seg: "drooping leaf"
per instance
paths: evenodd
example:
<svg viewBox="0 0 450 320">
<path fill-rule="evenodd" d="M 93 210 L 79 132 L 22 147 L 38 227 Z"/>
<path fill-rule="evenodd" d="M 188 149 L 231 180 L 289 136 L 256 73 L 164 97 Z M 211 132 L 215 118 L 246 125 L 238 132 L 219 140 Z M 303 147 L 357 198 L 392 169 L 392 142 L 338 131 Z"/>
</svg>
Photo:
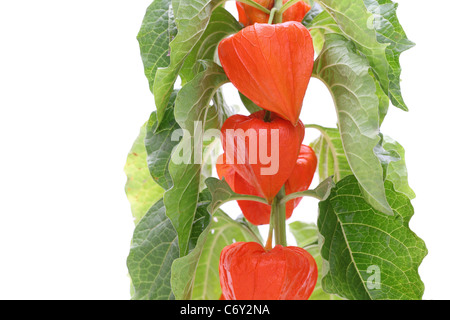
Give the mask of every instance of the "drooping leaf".
<svg viewBox="0 0 450 320">
<path fill-rule="evenodd" d="M 177 234 L 170 221 L 165 214 L 165 210 L 163 200 L 161 199 L 155 203 L 137 225 L 134 231 L 130 252 L 127 261 L 127 265 L 134 289 L 133 300 L 163 300 L 174 299 L 170 284 L 171 268 L 173 261 L 179 257 L 179 252 L 177 238 Z"/>
<path fill-rule="evenodd" d="M 382 43 L 378 42 L 377 35 L 372 25 L 369 23 L 373 18 L 372 14 L 368 12 L 363 0 L 316 0 L 331 16 L 336 22 L 343 34 L 355 44 L 358 49 L 367 59 L 377 79 L 380 83 L 383 89 L 387 94 L 389 87 L 389 65 L 385 53 L 387 45 Z"/>
<path fill-rule="evenodd" d="M 189 300 L 192 298 L 192 294 L 195 277 L 195 275 L 200 257 L 208 235 L 210 231 L 210 225 L 208 225 L 203 231 L 198 238 L 197 243 L 195 248 L 189 252 L 189 254 L 179 258 L 173 262 L 171 272 L 171 283 L 172 289 L 177 300 Z"/>
<path fill-rule="evenodd" d="M 379 114 L 379 126 L 381 127 L 382 124 L 387 114 L 389 109 L 390 103 L 389 97 L 385 94 L 379 83 L 376 79 L 372 72 L 370 72 L 375 81 L 374 80 L 376 87 L 376 94 L 378 98 L 379 104 L 378 112 Z"/>
<path fill-rule="evenodd" d="M 153 85 L 156 72 L 158 68 L 163 68 L 168 66 L 170 62 L 170 53 L 169 44 L 175 36 L 177 32 L 172 11 L 171 0 L 154 0 L 150 5 L 147 10 L 137 37 L 140 46 L 141 56 L 143 61 L 145 74 L 148 79 L 150 90 L 153 90 Z"/>
<path fill-rule="evenodd" d="M 147 155 L 144 143 L 144 140 L 146 132 L 146 123 L 141 127 L 139 135 L 135 141 L 127 157 L 127 158 L 124 170 L 127 176 L 127 181 L 125 187 L 125 191 L 131 207 L 132 214 L 137 224 L 155 202 L 162 197 L 164 190 L 151 178 L 147 165 Z"/>
<path fill-rule="evenodd" d="M 404 194 L 410 199 L 415 199 L 415 194 L 409 185 L 408 180 L 408 175 L 407 171 L 405 155 L 405 151 L 403 147 L 396 141 L 389 136 L 383 135 L 382 146 L 385 153 L 389 156 L 386 160 L 385 179 L 392 181 L 396 191 Z M 377 156 L 380 157 L 379 150 L 376 149 Z"/>
<path fill-rule="evenodd" d="M 320 52 L 323 47 L 326 33 L 334 33 L 344 35 L 342 31 L 339 27 L 336 22 L 332 17 L 327 11 L 323 11 L 316 16 L 313 20 L 309 22 L 309 29 L 313 39 L 316 52 Z M 389 105 L 389 98 L 382 89 L 373 72 L 370 69 L 369 72 L 373 77 L 376 88 L 376 94 L 378 98 L 379 102 L 379 126 L 382 123 L 388 111 Z M 355 50 L 359 53 L 358 49 Z"/>
<path fill-rule="evenodd" d="M 364 192 L 366 199 L 377 209 L 387 214 L 393 214 L 387 202 L 384 189 L 383 170 L 380 162 L 373 152 L 379 141 L 379 102 L 376 93 L 376 86 L 373 78 L 369 72 L 369 66 L 364 58 L 357 54 L 352 43 L 343 36 L 336 34 L 325 34 L 325 46 L 315 63 L 313 76 L 321 80 L 328 88 L 334 99 L 342 145 L 351 170 L 358 180 Z"/>
<path fill-rule="evenodd" d="M 409 222 L 414 212 L 413 208 L 407 196 L 395 191 L 391 182 L 386 180 L 386 189 L 389 203 L 395 213 L 391 217 L 376 210 L 366 202 L 362 195 L 357 181 L 354 176 L 349 176 L 338 182 L 328 199 L 319 203 L 319 211 L 318 226 L 320 234 L 321 254 L 324 260 L 324 276 L 322 282 L 323 289 L 329 293 L 333 293 L 345 298 L 358 300 L 369 299 L 391 299 L 395 300 L 412 299 L 421 299 L 424 290 L 424 286 L 418 273 L 418 267 L 427 253 L 424 242 L 409 229 Z"/>
<path fill-rule="evenodd" d="M 221 67 L 213 63 L 208 63 L 205 70 L 180 89 L 175 104 L 175 119 L 183 131 L 183 137 L 172 154 L 169 171 L 173 181 L 173 187 L 165 192 L 164 201 L 166 208 L 166 213 L 171 220 L 178 234 L 180 251 L 180 256 L 188 254 L 188 244 L 191 234 L 193 221 L 199 197 L 201 182 L 201 176 L 203 161 L 203 139 L 202 135 L 205 129 L 211 99 L 218 88 L 228 81 L 226 76 Z"/>
<path fill-rule="evenodd" d="M 212 13 L 224 0 L 200 0 L 192 1 L 172 0 L 173 11 L 178 32 L 174 39 L 170 42 L 170 63 L 168 67 L 158 69 L 155 76 L 155 84 L 153 90 L 155 98 L 155 102 L 157 109 L 157 119 L 161 120 L 164 114 L 164 110 L 167 105 L 176 80 L 186 58 L 196 45 L 202 36 L 206 29 Z"/>
<path fill-rule="evenodd" d="M 173 263 L 171 269 L 171 287 L 176 299 L 191 299 L 195 276 L 199 260 L 204 246 L 207 239 L 208 232 L 211 227 L 211 215 L 208 211 L 208 208 L 211 198 L 208 190 L 205 190 L 199 194 L 199 202 L 197 205 L 189 241 L 189 252 L 188 254 L 177 259 Z"/>
<path fill-rule="evenodd" d="M 258 236 L 253 233 L 248 224 L 233 220 L 220 209 L 214 215 L 209 232 L 196 268 L 192 297 L 191 298 L 195 300 L 218 300 L 221 294 L 219 274 L 219 261 L 221 252 L 224 247 L 235 242 L 259 242 Z"/>
<path fill-rule="evenodd" d="M 294 236 L 296 240 L 298 246 L 304 248 L 313 256 L 316 262 L 318 270 L 318 280 L 316 284 L 315 288 L 309 300 L 339 300 L 340 298 L 333 294 L 329 294 L 324 291 L 321 286 L 322 270 L 322 259 L 320 255 L 320 248 L 318 244 L 318 239 L 319 233 L 316 225 L 312 223 L 307 223 L 296 221 L 289 224 L 289 228 L 291 232 Z"/>
<path fill-rule="evenodd" d="M 376 32 L 378 42 L 388 45 L 386 49 L 386 55 L 389 66 L 389 97 L 393 105 L 403 110 L 408 110 L 401 93 L 400 80 L 401 69 L 399 59 L 401 53 L 413 47 L 414 43 L 408 39 L 397 17 L 396 12 L 398 5 L 390 0 L 363 0 L 369 12 L 373 13 L 373 25 L 372 25 Z"/>
<path fill-rule="evenodd" d="M 403 110 L 408 110 L 401 93 L 400 84 L 401 67 L 399 61 L 400 54 L 415 45 L 408 39 L 397 17 L 396 12 L 398 5 L 390 0 L 366 0 L 352 1 L 351 5 L 345 3 L 350 1 L 330 1 L 321 1 L 327 10 L 322 12 L 311 19 L 305 21 L 314 39 L 316 48 L 321 47 L 325 33 L 330 32 L 342 34 L 354 42 L 358 51 L 367 58 L 374 72 L 374 76 L 379 86 L 380 108 L 381 122 L 389 105 L 385 98 L 391 101 L 393 105 Z M 377 46 L 374 40 L 374 34 L 379 46 L 385 46 L 385 63 L 377 65 L 377 60 L 382 61 L 382 48 Z M 348 10 L 344 12 L 340 11 L 340 7 L 348 6 Z M 369 42 L 375 49 L 375 52 L 367 46 Z M 386 77 L 379 78 L 384 73 Z"/>
<path fill-rule="evenodd" d="M 319 180 L 323 180 L 330 176 L 334 175 L 334 181 L 336 182 L 352 174 L 352 172 L 346 158 L 338 129 L 334 128 L 327 128 L 316 125 L 307 125 L 308 128 L 315 128 L 321 132 L 321 136 L 311 144 L 318 158 Z M 390 137 L 382 135 L 383 138 L 375 148 L 374 151 L 383 167 L 383 179 L 393 181 L 394 185 L 396 191 L 401 192 L 406 195 L 411 199 L 415 198 L 415 194 L 408 184 L 408 177 L 405 156 L 405 152 L 402 146 Z"/>
</svg>

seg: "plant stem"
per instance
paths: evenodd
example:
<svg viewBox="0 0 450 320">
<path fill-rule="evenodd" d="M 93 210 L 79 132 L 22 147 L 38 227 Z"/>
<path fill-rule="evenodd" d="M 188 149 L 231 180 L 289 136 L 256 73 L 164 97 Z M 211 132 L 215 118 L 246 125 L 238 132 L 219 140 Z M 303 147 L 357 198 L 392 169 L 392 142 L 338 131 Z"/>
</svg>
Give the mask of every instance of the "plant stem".
<svg viewBox="0 0 450 320">
<path fill-rule="evenodd" d="M 267 250 L 271 250 L 272 249 L 273 233 L 273 228 L 274 230 L 273 223 L 273 219 L 271 218 L 270 220 L 269 231 L 267 239 L 265 246 L 266 251 Z"/>
<path fill-rule="evenodd" d="M 277 12 L 277 9 L 273 8 L 272 8 L 270 12 L 269 21 L 268 19 L 268 24 L 272 24 L 273 22 L 274 17 L 276 12 Z"/>
<path fill-rule="evenodd" d="M 307 191 L 298 192 L 287 195 L 282 199 L 281 198 L 280 203 L 285 204 L 289 201 L 294 199 L 306 196 L 311 197 L 312 197 L 319 200 L 324 200 L 318 196 L 314 190 L 305 190 Z"/>
<path fill-rule="evenodd" d="M 237 0 L 237 1 L 248 5 L 258 9 L 263 12 L 267 14 L 270 14 L 270 10 L 266 8 L 260 4 L 252 0 Z"/>
<path fill-rule="evenodd" d="M 283 0 L 275 0 L 274 7 L 272 7 L 276 10 L 274 14 L 273 23 L 282 23 L 283 21 L 283 15 L 281 11 L 280 11 L 283 5 Z"/>
<path fill-rule="evenodd" d="M 267 110 L 265 111 L 264 120 L 263 118 L 264 122 L 270 122 L 271 120 L 271 112 Z"/>
<path fill-rule="evenodd" d="M 290 0 L 288 1 L 284 4 L 282 6 L 279 11 L 280 13 L 281 11 L 281 14 L 285 12 L 288 8 L 297 3 L 301 1 L 299 0 Z"/>
<path fill-rule="evenodd" d="M 287 245 L 286 234 L 286 208 L 285 204 L 281 203 L 280 200 L 285 196 L 284 186 L 278 194 L 274 199 L 272 203 L 271 219 L 273 219 L 273 226 L 275 233 L 275 245 L 280 245 L 285 246 Z"/>
</svg>

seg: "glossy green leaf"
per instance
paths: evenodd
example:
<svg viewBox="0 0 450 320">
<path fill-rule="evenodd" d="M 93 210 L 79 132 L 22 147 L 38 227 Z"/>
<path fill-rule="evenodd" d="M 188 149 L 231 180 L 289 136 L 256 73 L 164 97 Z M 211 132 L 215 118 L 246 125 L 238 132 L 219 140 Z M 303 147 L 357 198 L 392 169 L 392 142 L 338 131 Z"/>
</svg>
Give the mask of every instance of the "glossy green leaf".
<svg viewBox="0 0 450 320">
<path fill-rule="evenodd" d="M 391 217 L 376 210 L 364 200 L 358 183 L 354 176 L 349 176 L 338 182 L 328 199 L 319 203 L 319 211 L 318 226 L 320 234 L 321 254 L 324 260 L 324 276 L 322 282 L 322 287 L 326 292 L 336 294 L 344 298 L 358 300 L 386 300 L 421 299 L 424 290 L 424 286 L 418 273 L 418 267 L 427 253 L 424 242 L 409 229 L 409 222 L 414 212 L 413 208 L 408 197 L 395 191 L 391 182 L 386 180 L 386 189 L 389 203 L 395 213 Z"/>
</svg>

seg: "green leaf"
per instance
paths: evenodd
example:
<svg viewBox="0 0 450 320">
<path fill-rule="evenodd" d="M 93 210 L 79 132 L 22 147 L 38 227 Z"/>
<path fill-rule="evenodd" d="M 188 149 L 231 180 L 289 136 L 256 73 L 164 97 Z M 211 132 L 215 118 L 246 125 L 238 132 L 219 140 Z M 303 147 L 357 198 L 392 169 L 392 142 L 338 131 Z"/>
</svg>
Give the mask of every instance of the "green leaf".
<svg viewBox="0 0 450 320">
<path fill-rule="evenodd" d="M 173 152 L 169 166 L 169 171 L 173 181 L 173 186 L 164 194 L 164 200 L 167 215 L 171 220 L 178 234 L 180 250 L 180 256 L 188 254 L 188 243 L 191 236 L 192 226 L 200 192 L 203 160 L 202 150 L 203 146 L 203 134 L 210 106 L 210 102 L 217 89 L 228 81 L 223 69 L 214 63 L 208 63 L 206 70 L 199 74 L 191 81 L 180 89 L 175 104 L 175 118 L 184 133 L 182 139 Z"/>
<path fill-rule="evenodd" d="M 220 41 L 227 36 L 238 32 L 242 28 L 240 24 L 227 10 L 222 7 L 218 7 L 213 11 L 206 29 L 197 43 L 192 49 L 186 58 L 180 71 L 180 75 L 184 83 L 192 80 L 194 76 L 202 70 L 202 66 L 199 60 L 214 60 L 216 50 Z"/>
<path fill-rule="evenodd" d="M 314 258 L 316 262 L 318 270 L 318 280 L 316 284 L 315 288 L 309 300 L 339 300 L 340 298 L 333 294 L 329 294 L 324 291 L 321 286 L 322 270 L 322 266 L 323 262 L 320 253 L 320 248 L 318 244 L 318 237 L 319 233 L 316 225 L 312 223 L 307 223 L 296 221 L 289 224 L 289 228 L 291 232 L 296 240 L 298 246 L 303 248 L 309 252 Z"/>
<path fill-rule="evenodd" d="M 210 224 L 203 231 L 198 238 L 196 247 L 186 255 L 175 260 L 172 265 L 171 274 L 171 284 L 176 300 L 189 300 L 192 298 L 192 294 L 196 272 L 200 257 L 208 235 L 210 231 Z"/>
<path fill-rule="evenodd" d="M 323 47 L 324 41 L 324 35 L 326 28 L 327 22 L 321 20 L 326 19 L 330 19 L 332 25 L 337 29 L 339 29 L 336 24 L 336 23 L 326 11 L 324 11 L 322 7 L 317 3 L 313 3 L 311 9 L 305 16 L 302 22 L 308 29 L 312 37 L 313 41 L 314 50 L 318 55 L 320 53 Z"/>
<path fill-rule="evenodd" d="M 154 181 L 150 175 L 147 165 L 146 159 L 147 155 L 144 143 L 144 139 L 146 132 L 146 123 L 141 127 L 139 135 L 135 141 L 128 155 L 124 169 L 127 177 L 127 181 L 125 187 L 125 191 L 131 207 L 132 214 L 135 219 L 135 223 L 138 223 L 140 219 L 144 216 L 149 209 L 156 201 L 162 197 L 164 190 L 157 184 Z"/>
<path fill-rule="evenodd" d="M 311 6 L 311 8 L 307 13 L 303 19 L 302 23 L 309 29 L 312 23 L 318 15 L 322 12 L 323 12 L 323 8 L 318 4 L 316 3 L 310 4 Z"/>
<path fill-rule="evenodd" d="M 171 0 L 154 0 L 147 9 L 142 25 L 137 37 L 140 47 L 141 56 L 143 61 L 145 74 L 148 79 L 150 88 L 153 92 L 153 85 L 157 68 L 167 67 L 170 63 L 169 46 L 170 41 L 175 37 L 177 31 L 174 20 L 171 4 Z"/>
<path fill-rule="evenodd" d="M 196 207 L 195 218 L 193 222 L 191 236 L 189 240 L 189 254 L 186 255 L 175 260 L 172 265 L 171 272 L 171 286 L 176 299 L 191 299 L 196 269 L 209 231 L 211 227 L 211 216 L 207 209 L 211 199 L 209 192 L 206 190 L 199 194 L 199 202 Z"/>
<path fill-rule="evenodd" d="M 176 130 L 180 128 L 175 119 L 173 106 L 176 98 L 177 91 L 174 91 L 167 107 L 165 111 L 164 116 L 159 125 L 156 118 L 156 112 L 152 113 L 148 122 L 146 131 L 145 144 L 147 155 L 147 162 L 150 173 L 153 178 L 160 186 L 166 190 L 172 186 L 172 180 L 169 171 L 169 164 L 172 151 L 180 141 L 172 140 L 172 135 Z"/>
<path fill-rule="evenodd" d="M 316 125 L 307 125 L 306 128 L 315 128 L 321 132 L 321 136 L 311 144 L 318 158 L 318 168 L 320 181 L 330 176 L 334 175 L 334 181 L 336 182 L 351 174 L 353 175 L 345 155 L 338 128 L 327 128 Z M 393 181 L 395 190 L 406 195 L 411 199 L 415 198 L 415 194 L 408 184 L 408 177 L 405 158 L 405 152 L 402 146 L 398 142 L 387 136 L 382 136 L 383 138 L 375 148 L 374 151 L 380 162 L 382 164 L 384 175 L 383 179 Z"/>
<path fill-rule="evenodd" d="M 400 54 L 414 46 L 414 43 L 407 39 L 406 35 L 397 17 L 396 12 L 398 5 L 390 0 L 367 0 L 353 1 L 347 12 L 341 12 L 337 13 L 339 5 L 346 6 L 345 1 L 330 1 L 323 1 L 324 7 L 328 6 L 327 10 L 311 18 L 304 20 L 313 37 L 316 50 L 322 46 L 324 34 L 328 32 L 343 34 L 356 45 L 358 51 L 367 58 L 374 72 L 374 76 L 379 87 L 380 109 L 381 122 L 387 111 L 389 100 L 397 107 L 407 112 L 408 109 L 403 99 L 400 88 L 400 79 L 401 69 L 399 61 Z M 380 46 L 386 46 L 383 59 L 382 48 L 377 48 L 373 35 Z M 366 46 L 369 41 L 377 49 L 371 53 L 371 49 Z M 382 64 L 377 64 L 377 59 L 386 61 Z M 387 76 L 380 78 L 383 73 Z M 387 66 L 387 73 L 384 72 Z"/>
<path fill-rule="evenodd" d="M 174 298 L 170 285 L 171 267 L 173 261 L 179 257 L 179 252 L 176 232 L 170 221 L 165 214 L 165 210 L 163 200 L 161 199 L 155 203 L 137 225 L 134 231 L 129 255 L 127 259 L 127 265 L 134 289 L 133 300 L 166 300 Z"/>
<path fill-rule="evenodd" d="M 228 202 L 238 200 L 248 200 L 255 201 L 267 204 L 266 199 L 257 196 L 238 194 L 233 191 L 224 179 L 221 180 L 211 177 L 207 178 L 205 182 L 212 196 L 212 199 L 210 204 L 209 211 L 213 213 L 220 208 L 219 207 Z"/>
<path fill-rule="evenodd" d="M 306 128 L 313 128 L 319 130 L 322 135 L 315 141 L 311 145 L 318 157 L 318 168 L 320 180 L 323 180 L 330 176 L 334 176 L 334 181 L 338 181 L 348 175 L 353 174 L 347 160 L 342 143 L 340 134 L 338 129 L 334 128 L 327 128 L 316 125 L 307 125 Z"/>
<path fill-rule="evenodd" d="M 319 211 L 318 226 L 320 234 L 321 254 L 324 260 L 324 276 L 322 282 L 322 286 L 326 292 L 333 293 L 345 298 L 358 300 L 369 299 L 375 300 L 382 299 L 392 299 L 397 300 L 410 299 L 414 300 L 422 298 L 424 286 L 418 273 L 418 267 L 427 253 L 426 247 L 423 241 L 412 232 L 409 227 L 409 222 L 414 212 L 413 208 L 408 197 L 395 191 L 391 182 L 386 180 L 386 189 L 389 203 L 395 213 L 391 217 L 376 210 L 365 201 L 362 195 L 357 181 L 354 176 L 349 176 L 338 183 L 328 199 L 319 203 Z"/>
<path fill-rule="evenodd" d="M 358 180 L 364 192 L 366 199 L 377 209 L 387 214 L 393 214 L 387 202 L 383 184 L 383 170 L 379 160 L 373 152 L 379 141 L 379 102 L 376 93 L 376 86 L 373 78 L 369 73 L 369 67 L 365 59 L 359 56 L 351 42 L 337 34 L 325 34 L 325 46 L 315 63 L 313 76 L 321 80 L 329 89 L 334 99 L 342 145 L 351 170 Z"/>
<path fill-rule="evenodd" d="M 149 211 L 142 219 L 136 227 L 134 233 L 130 253 L 127 260 L 127 264 L 132 281 L 134 292 L 132 299 L 149 300 L 161 300 L 174 299 L 175 296 L 171 289 L 172 265 L 179 257 L 178 239 L 176 231 L 171 222 L 166 215 L 163 201 L 161 198 Z M 210 225 L 210 216 L 207 209 L 210 199 L 209 193 L 200 193 L 201 202 L 197 207 L 189 245 L 193 249 L 198 245 L 199 235 Z M 182 277 L 188 277 L 188 273 L 180 275 Z"/>
<path fill-rule="evenodd" d="M 313 17 L 311 17 L 304 21 L 305 25 L 309 30 L 312 37 L 313 41 L 314 48 L 316 53 L 320 53 L 323 48 L 324 43 L 325 39 L 325 33 L 335 33 L 342 34 L 342 33 L 336 22 L 327 11 L 321 11 Z"/>
<path fill-rule="evenodd" d="M 327 11 L 323 11 L 316 16 L 313 20 L 309 22 L 309 26 L 308 27 L 313 38 L 314 45 L 316 52 L 320 52 L 323 47 L 326 33 L 335 33 L 343 35 L 341 30 L 336 23 L 336 22 Z M 376 87 L 376 94 L 378 98 L 379 102 L 379 126 L 382 123 L 388 111 L 389 105 L 389 98 L 384 92 L 372 71 L 369 69 L 369 73 L 373 76 Z M 357 50 L 358 54 L 360 52 Z"/>
<path fill-rule="evenodd" d="M 306 223 L 299 221 L 295 221 L 289 224 L 289 229 L 292 234 L 296 240 L 297 246 L 302 248 L 311 245 L 318 243 L 318 233 L 317 226 L 312 223 Z"/>
<path fill-rule="evenodd" d="M 368 12 L 363 0 L 316 0 L 331 16 L 336 22 L 343 34 L 355 44 L 358 49 L 367 59 L 383 89 L 387 94 L 389 86 L 389 65 L 385 54 L 387 44 L 378 43 L 377 35 L 373 27 L 370 23 L 373 19 L 372 14 Z"/>
<path fill-rule="evenodd" d="M 211 15 L 215 8 L 222 4 L 223 0 L 198 0 L 192 1 L 172 0 L 173 11 L 178 32 L 176 36 L 170 44 L 170 65 L 166 68 L 159 68 L 156 73 L 155 78 L 155 84 L 153 90 L 155 98 L 155 102 L 157 109 L 157 117 L 160 122 L 164 114 L 164 110 L 167 105 L 176 80 L 182 66 L 185 60 L 202 36 L 206 29 Z"/>
<path fill-rule="evenodd" d="M 331 191 L 335 184 L 334 183 L 332 175 L 321 182 L 315 189 L 311 189 L 303 191 L 291 193 L 283 197 L 279 203 L 284 204 L 293 199 L 306 196 L 313 197 L 319 200 L 325 200 L 329 195 Z"/>
<path fill-rule="evenodd" d="M 384 160 L 386 163 L 385 175 L 385 179 L 393 182 L 394 188 L 396 191 L 402 193 L 407 196 L 411 200 L 415 198 L 415 194 L 409 185 L 408 180 L 408 176 L 405 157 L 405 151 L 403 147 L 396 141 L 390 137 L 384 135 L 382 142 L 382 150 L 384 151 L 384 155 L 388 154 L 388 159 Z M 375 149 L 376 153 L 379 158 L 382 157 L 380 149 Z"/>
<path fill-rule="evenodd" d="M 370 73 L 374 79 L 374 80 L 376 87 L 376 94 L 378 98 L 379 102 L 379 106 L 378 110 L 379 116 L 379 126 L 381 127 L 382 124 L 388 112 L 389 107 L 390 105 L 389 98 L 384 92 L 380 85 L 380 84 L 376 79 L 372 72 L 370 72 Z"/>
<path fill-rule="evenodd" d="M 415 44 L 408 39 L 397 17 L 396 12 L 398 5 L 390 0 L 363 0 L 369 12 L 373 13 L 373 27 L 376 32 L 378 42 L 388 45 L 386 49 L 386 55 L 389 66 L 389 97 L 393 105 L 403 110 L 408 110 L 401 93 L 400 80 L 401 69 L 399 59 L 401 53 L 413 47 Z"/>
<path fill-rule="evenodd" d="M 258 236 L 253 233 L 248 224 L 233 220 L 221 210 L 218 210 L 212 220 L 208 235 L 200 256 L 196 270 L 192 296 L 191 298 L 195 300 L 219 300 L 221 293 L 219 274 L 219 262 L 221 251 L 225 246 L 230 245 L 234 242 L 259 242 Z"/>
</svg>

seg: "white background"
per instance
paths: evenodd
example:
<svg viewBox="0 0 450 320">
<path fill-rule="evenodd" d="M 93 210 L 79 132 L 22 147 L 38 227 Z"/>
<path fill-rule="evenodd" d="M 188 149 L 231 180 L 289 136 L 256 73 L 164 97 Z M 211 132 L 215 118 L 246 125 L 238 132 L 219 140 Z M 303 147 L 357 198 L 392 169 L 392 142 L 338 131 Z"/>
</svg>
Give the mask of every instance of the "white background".
<svg viewBox="0 0 450 320">
<path fill-rule="evenodd" d="M 7 1 L 1 0 L 0 5 L 0 299 L 129 299 L 129 280 L 127 276 L 126 261 L 134 225 L 124 191 L 125 177 L 123 169 L 127 154 L 141 126 L 155 106 L 144 74 L 136 37 L 149 0 Z M 418 196 L 413 202 L 416 212 L 409 226 L 426 242 L 429 252 L 419 270 L 426 287 L 424 299 L 450 299 L 448 270 L 450 229 L 448 153 L 448 130 L 450 123 L 448 43 L 448 18 L 450 7 L 447 1 L 398 0 L 399 6 L 398 15 L 407 35 L 418 45 L 402 55 L 402 91 L 411 112 L 406 113 L 392 107 L 381 130 L 405 146 L 410 184 Z M 335 118 L 331 99 L 323 86 L 313 79 L 307 92 L 301 117 L 304 123 L 334 124 Z M 315 221 L 316 200 L 304 199 L 293 218 Z M 305 143 L 314 138 L 314 133 L 308 133 Z"/>
</svg>

